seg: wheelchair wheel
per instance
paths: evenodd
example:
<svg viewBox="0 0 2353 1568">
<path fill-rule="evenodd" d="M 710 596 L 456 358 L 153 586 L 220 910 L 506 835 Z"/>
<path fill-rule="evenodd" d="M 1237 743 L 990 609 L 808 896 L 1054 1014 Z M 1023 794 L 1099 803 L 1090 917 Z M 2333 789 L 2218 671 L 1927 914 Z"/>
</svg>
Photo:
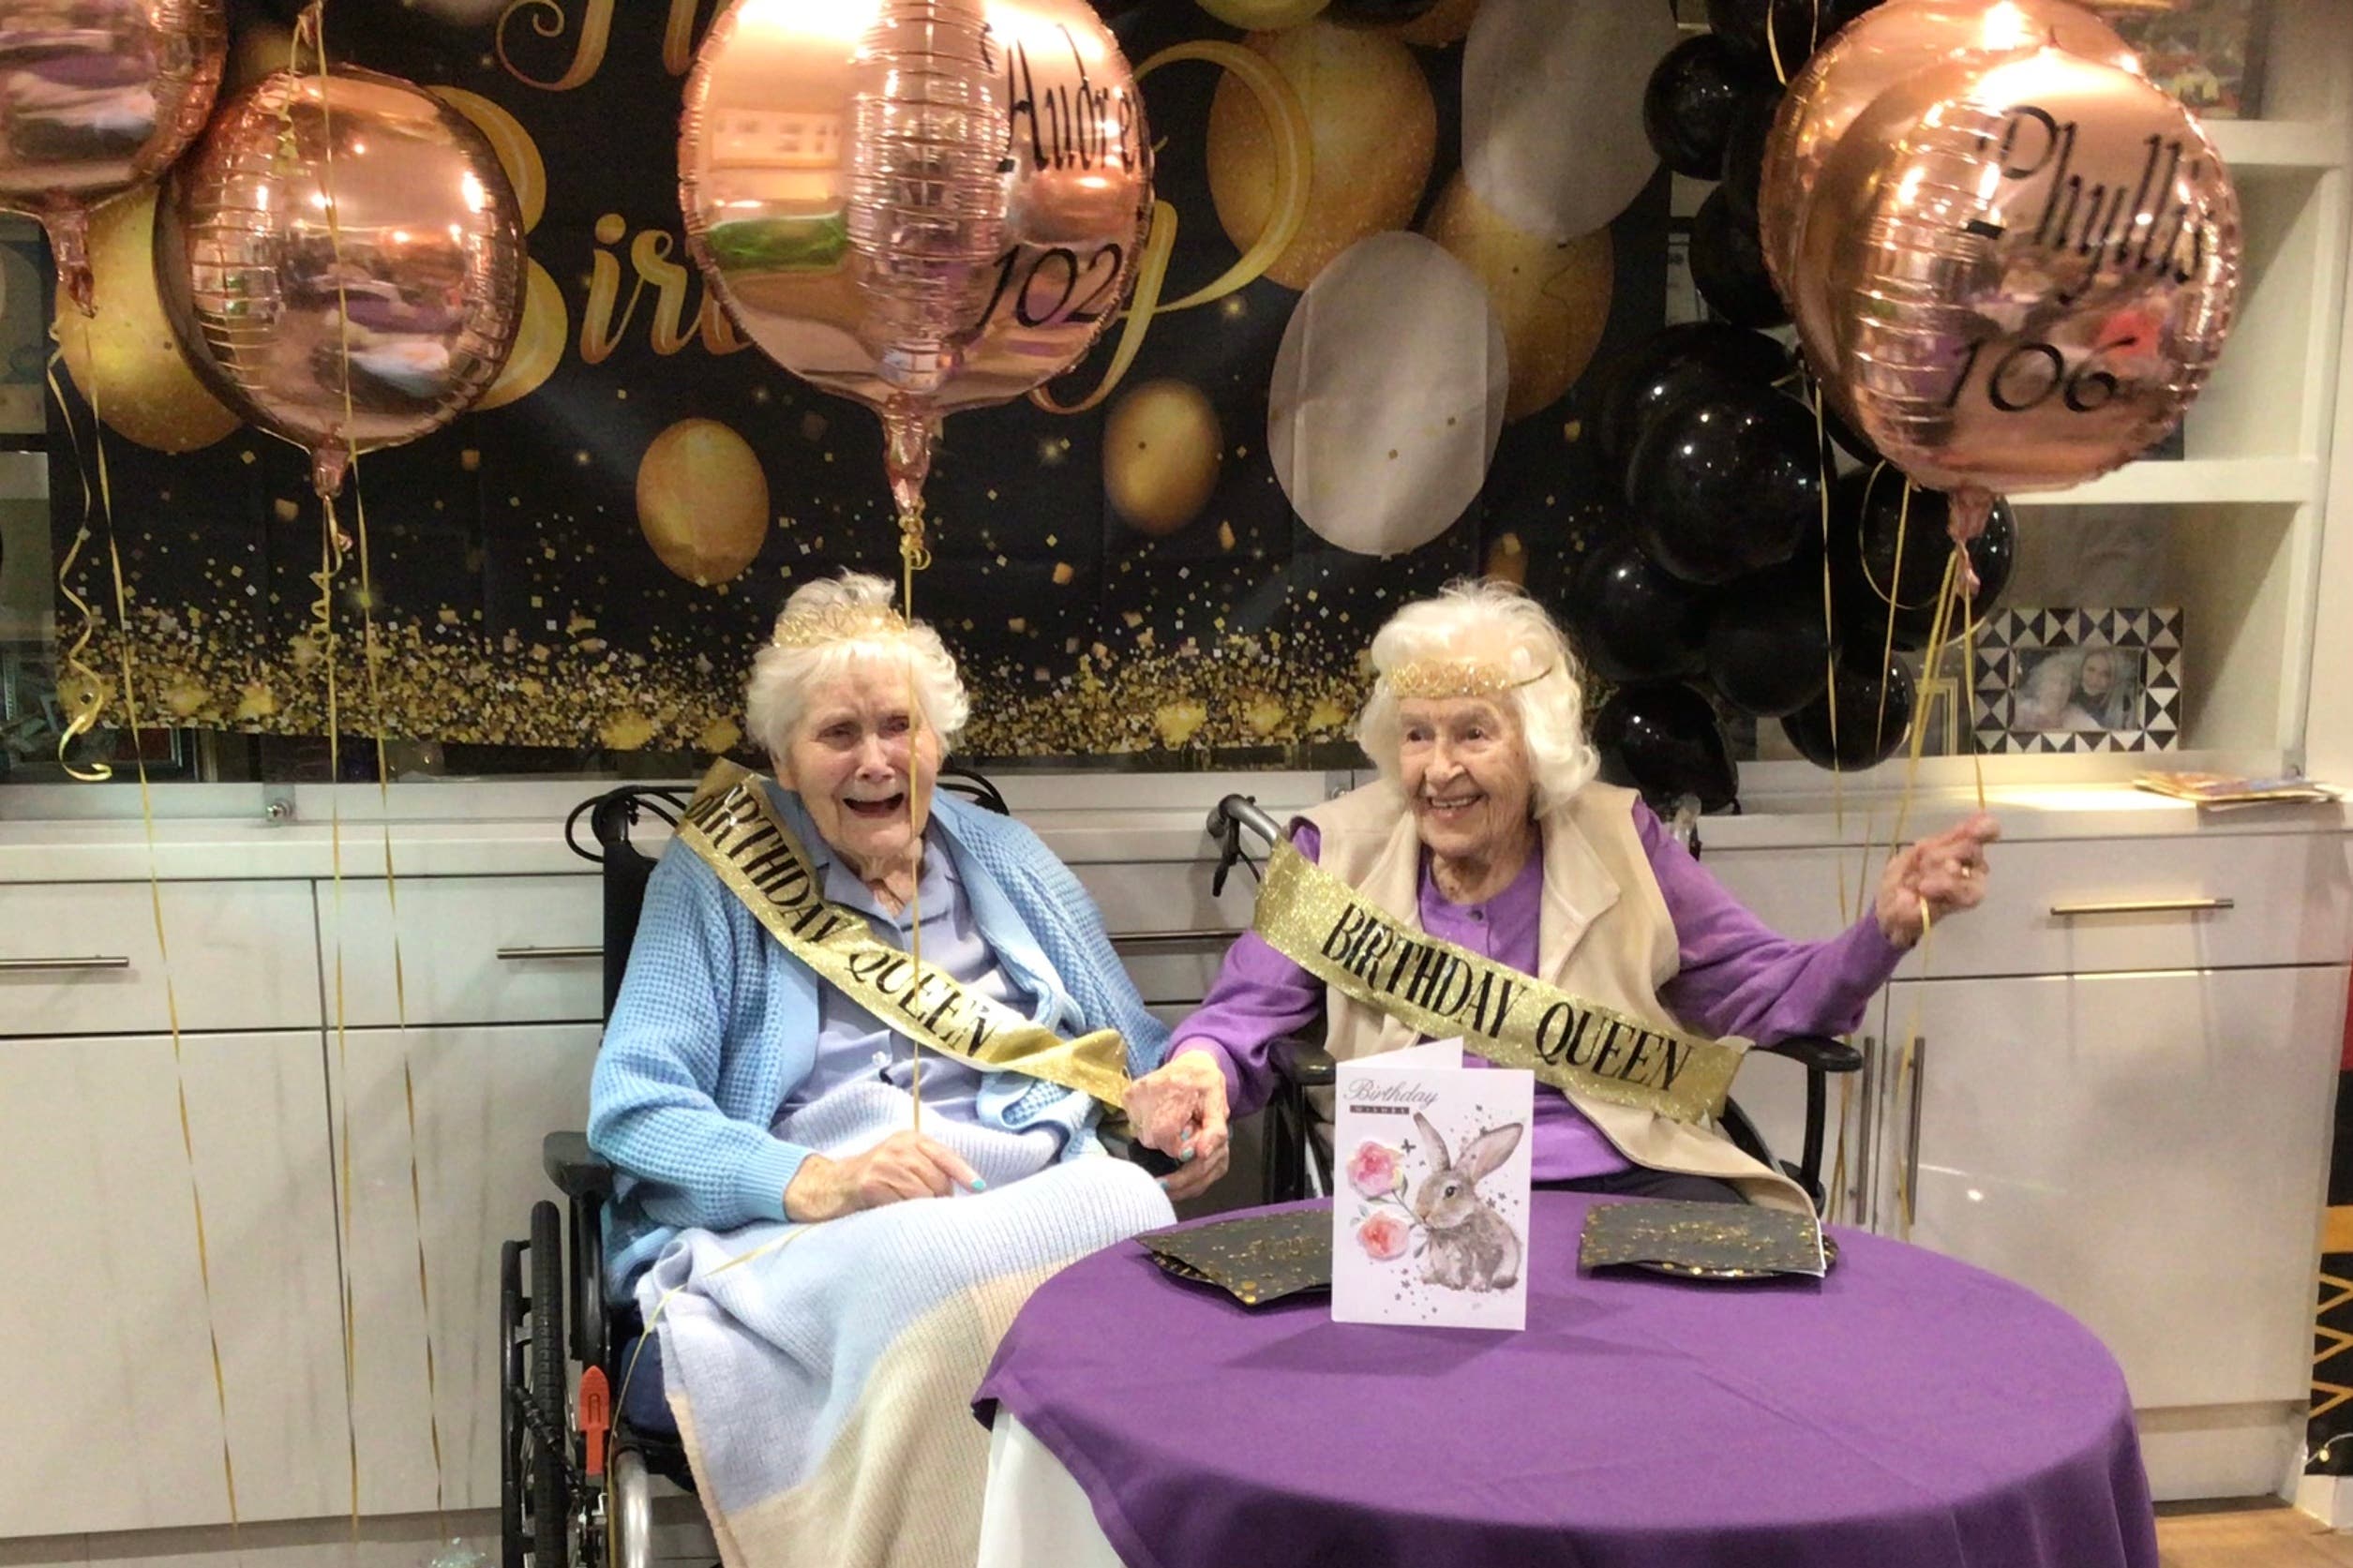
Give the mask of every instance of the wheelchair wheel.
<svg viewBox="0 0 2353 1568">
<path fill-rule="evenodd" d="M 499 1403 L 500 1421 L 502 1568 L 526 1568 L 525 1514 L 523 1498 L 528 1486 L 526 1428 L 517 1406 L 524 1394 L 527 1342 L 523 1337 L 523 1304 L 521 1264 L 524 1243 L 511 1241 L 501 1244 L 499 1330 L 501 1388 Z"/>
<path fill-rule="evenodd" d="M 538 1419 L 527 1419 L 523 1451 L 527 1454 L 529 1529 L 533 1568 L 566 1568 L 570 1531 L 568 1469 L 569 1406 L 563 1326 L 566 1263 L 562 1243 L 560 1211 L 551 1201 L 535 1203 L 531 1218 L 531 1289 L 524 1376 L 524 1397 Z"/>
</svg>

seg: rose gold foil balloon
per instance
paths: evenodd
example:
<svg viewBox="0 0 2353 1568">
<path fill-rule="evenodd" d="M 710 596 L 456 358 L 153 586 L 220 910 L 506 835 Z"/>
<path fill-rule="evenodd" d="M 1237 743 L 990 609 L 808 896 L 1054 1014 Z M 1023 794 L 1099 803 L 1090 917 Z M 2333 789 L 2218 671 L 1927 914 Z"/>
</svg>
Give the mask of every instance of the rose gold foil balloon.
<svg viewBox="0 0 2353 1568">
<path fill-rule="evenodd" d="M 1759 231 L 1766 264 L 1802 330 L 1809 308 L 1819 316 L 1820 291 L 1794 267 L 1802 220 L 1822 166 L 1859 114 L 1882 93 L 1923 69 L 1944 62 L 1989 62 L 2047 45 L 2137 72 L 2139 64 L 2125 42 L 2099 17 L 2065 0 L 1888 0 L 1849 24 L 1809 58 L 1784 94 L 1766 146 L 1760 181 Z"/>
<path fill-rule="evenodd" d="M 90 208 L 159 177 L 202 128 L 219 85 L 228 46 L 223 0 L 0 0 L 0 207 L 37 218 L 49 233 L 61 283 L 85 314 L 93 307 L 86 234 Z"/>
<path fill-rule="evenodd" d="M 2202 385 L 2231 325 L 2241 276 L 2240 204 L 2225 165 L 2197 120 L 2155 85 L 2115 67 L 2046 48 L 2001 64 L 1933 67 L 1883 94 L 1854 124 L 1821 172 L 1806 223 L 1800 265 L 1826 278 L 1832 343 L 1806 345 L 1818 375 L 1839 389 L 1862 436 L 1924 487 L 1956 492 L 1956 533 L 1973 532 L 1990 494 L 2066 488 L 2130 461 L 2171 427 Z"/>
<path fill-rule="evenodd" d="M 249 423 L 311 452 L 319 492 L 333 495 L 352 455 L 410 441 L 441 427 L 472 405 L 497 376 L 517 336 L 524 295 L 525 257 L 516 197 L 490 145 L 458 110 L 408 82 L 339 67 L 329 74 L 276 72 L 223 108 L 195 154 L 172 175 L 157 225 L 157 275 L 167 312 L 201 377 Z"/>
<path fill-rule="evenodd" d="M 680 148 L 682 196 L 690 247 L 742 331 L 784 368 L 877 411 L 887 429 L 886 468 L 904 518 L 917 514 L 937 421 L 947 412 L 1014 399 L 1076 363 L 1118 310 L 1132 279 L 1150 203 L 1150 147 L 1140 96 L 1114 39 L 1085 0 L 737 0 L 713 22 L 687 82 Z"/>
</svg>

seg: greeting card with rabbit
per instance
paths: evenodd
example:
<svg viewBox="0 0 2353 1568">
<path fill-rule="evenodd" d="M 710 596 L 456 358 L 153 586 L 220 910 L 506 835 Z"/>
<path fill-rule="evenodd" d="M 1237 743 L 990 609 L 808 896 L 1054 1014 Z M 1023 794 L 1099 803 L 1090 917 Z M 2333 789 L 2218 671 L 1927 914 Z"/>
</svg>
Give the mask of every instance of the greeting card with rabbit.
<svg viewBox="0 0 2353 1568">
<path fill-rule="evenodd" d="M 1460 1042 L 1446 1041 L 1343 1065 L 1337 1086 L 1334 1149 L 1339 1171 L 1333 1208 L 1333 1314 L 1335 1321 L 1512 1329 L 1524 1326 L 1533 1079 L 1527 1071 L 1463 1067 Z"/>
</svg>

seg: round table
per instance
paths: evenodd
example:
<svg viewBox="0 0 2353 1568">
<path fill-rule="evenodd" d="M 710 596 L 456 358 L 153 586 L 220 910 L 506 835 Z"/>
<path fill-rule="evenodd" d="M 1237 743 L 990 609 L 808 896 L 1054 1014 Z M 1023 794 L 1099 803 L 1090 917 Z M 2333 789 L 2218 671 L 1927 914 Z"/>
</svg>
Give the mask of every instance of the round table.
<svg viewBox="0 0 2353 1568">
<path fill-rule="evenodd" d="M 1838 1230 L 1842 1259 L 1827 1279 L 1710 1285 L 1641 1274 L 1580 1275 L 1574 1264 L 1586 1196 L 1539 1191 L 1533 1198 L 1527 1327 L 1521 1333 L 1334 1323 L 1320 1293 L 1253 1309 L 1164 1275 L 1132 1241 L 1090 1257 L 1045 1282 L 1018 1315 L 974 1404 L 983 1421 L 1008 1411 L 1082 1486 L 1103 1535 L 1130 1568 L 1221 1568 L 1234 1563 L 1415 1564 L 1418 1568 L 1553 1562 L 1585 1568 L 2157 1568 L 2153 1518 L 2124 1381 L 2108 1351 L 2078 1322 L 2027 1291 L 1968 1265 L 1880 1237 Z"/>
</svg>

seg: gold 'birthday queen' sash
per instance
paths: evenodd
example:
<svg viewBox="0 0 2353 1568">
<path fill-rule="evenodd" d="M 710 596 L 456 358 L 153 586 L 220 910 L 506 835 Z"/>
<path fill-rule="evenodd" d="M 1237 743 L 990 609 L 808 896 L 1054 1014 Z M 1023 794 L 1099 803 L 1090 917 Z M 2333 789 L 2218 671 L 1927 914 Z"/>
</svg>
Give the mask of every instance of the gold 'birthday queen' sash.
<svg viewBox="0 0 2353 1568">
<path fill-rule="evenodd" d="M 825 902 L 818 874 L 768 798 L 760 781 L 742 768 L 722 761 L 707 773 L 682 816 L 677 834 L 711 866 L 787 950 L 892 1028 L 937 1052 L 984 1068 L 1012 1069 L 1087 1095 L 1116 1111 L 1122 1108 L 1127 1082 L 1124 1041 L 1116 1030 L 1100 1030 L 1068 1040 L 991 998 L 970 992 L 940 969 L 877 939 L 862 914 Z"/>
<path fill-rule="evenodd" d="M 1269 944 L 1333 988 L 1431 1038 L 1461 1037 L 1467 1049 L 1499 1066 L 1530 1069 L 1538 1080 L 1590 1099 L 1654 1112 L 1683 1122 L 1701 1122 L 1719 1113 L 1745 1052 L 1720 1041 L 1659 1029 L 1412 928 L 1367 902 L 1356 890 L 1284 843 L 1275 844 L 1257 901 L 1253 928 Z"/>
</svg>

